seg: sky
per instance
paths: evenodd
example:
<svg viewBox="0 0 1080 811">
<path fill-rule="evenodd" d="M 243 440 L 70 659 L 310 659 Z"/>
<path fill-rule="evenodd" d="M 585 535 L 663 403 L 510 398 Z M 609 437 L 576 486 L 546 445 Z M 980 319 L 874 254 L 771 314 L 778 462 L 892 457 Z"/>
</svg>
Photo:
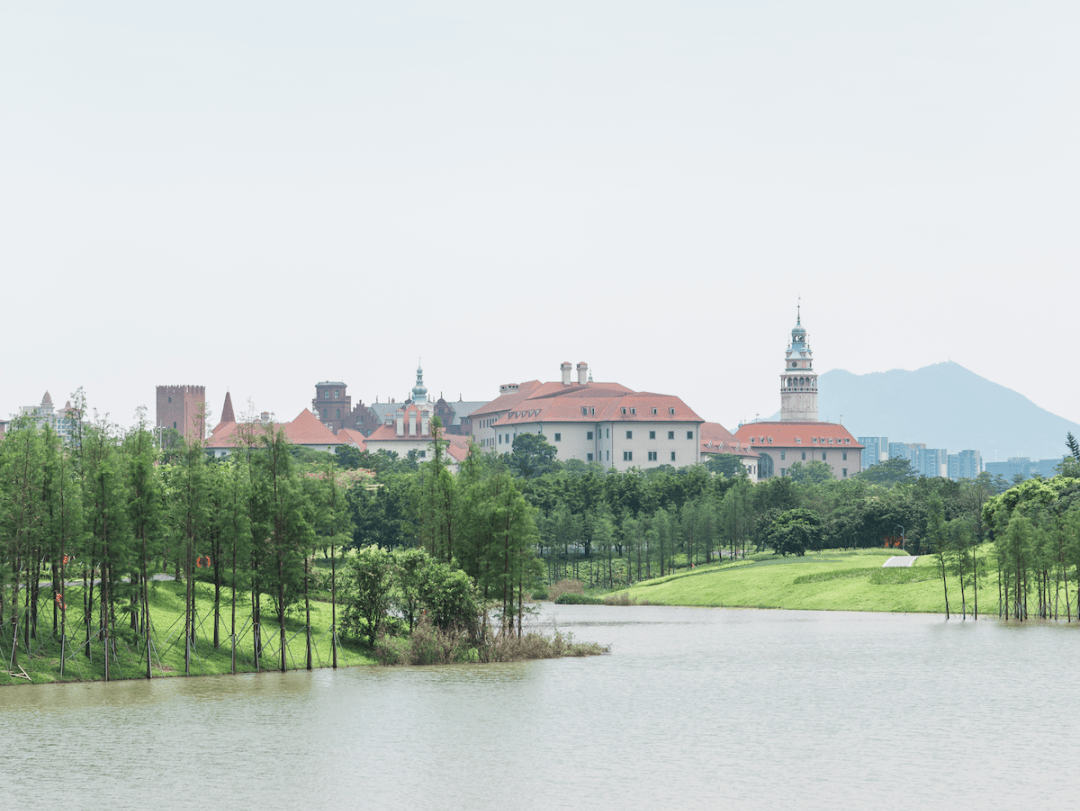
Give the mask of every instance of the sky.
<svg viewBox="0 0 1080 811">
<path fill-rule="evenodd" d="M 779 409 L 779 374 L 799 303 L 819 374 L 838 367 L 858 374 L 954 361 L 1070 420 L 1080 421 L 1080 375 L 1062 363 L 1076 342 L 1080 256 L 1080 4 L 1063 0 L 791 1 L 356 2 L 0 2 L 0 416 L 38 402 L 46 389 L 60 405 L 80 386 L 100 417 L 130 426 L 140 405 L 153 409 L 156 385 L 204 384 L 213 425 L 227 389 L 236 405 L 291 418 L 310 405 L 317 381 L 345 381 L 355 402 L 407 398 L 419 360 L 432 395 L 488 401 L 503 383 L 558 379 L 560 362 L 588 362 L 595 379 L 679 396 L 703 418 L 731 427 Z"/>
</svg>

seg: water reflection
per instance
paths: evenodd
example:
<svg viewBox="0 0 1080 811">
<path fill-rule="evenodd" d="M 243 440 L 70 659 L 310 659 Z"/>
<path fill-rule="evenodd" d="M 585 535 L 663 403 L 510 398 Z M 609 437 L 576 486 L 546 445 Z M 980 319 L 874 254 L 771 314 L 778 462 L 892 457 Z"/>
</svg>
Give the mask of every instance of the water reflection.
<svg viewBox="0 0 1080 811">
<path fill-rule="evenodd" d="M 538 808 L 582 807 L 705 808 L 844 807 L 1062 802 L 1079 748 L 1080 713 L 1071 665 L 1080 643 L 1075 626 L 945 622 L 940 617 L 677 608 L 550 607 L 545 618 L 582 639 L 612 644 L 611 656 L 505 665 L 398 669 L 376 668 L 101 684 L 5 688 L 0 693 L 5 760 L 0 780 L 5 806 L 142 807 L 151 801 L 182 808 L 219 804 L 231 807 Z"/>
</svg>

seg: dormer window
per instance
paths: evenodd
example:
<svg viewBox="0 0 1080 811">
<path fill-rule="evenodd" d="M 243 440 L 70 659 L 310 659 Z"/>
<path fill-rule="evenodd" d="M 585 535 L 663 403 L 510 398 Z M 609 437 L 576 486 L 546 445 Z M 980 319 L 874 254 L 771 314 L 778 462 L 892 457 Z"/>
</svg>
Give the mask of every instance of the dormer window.
<svg viewBox="0 0 1080 811">
<path fill-rule="evenodd" d="M 626 415 L 627 414 L 627 410 L 626 407 L 621 407 L 621 413 L 622 415 Z"/>
<path fill-rule="evenodd" d="M 801 444 L 801 437 L 796 437 L 795 439 L 796 443 Z"/>
<path fill-rule="evenodd" d="M 673 407 L 669 407 L 669 413 L 670 415 L 674 415 L 675 413 L 675 408 Z"/>
<path fill-rule="evenodd" d="M 631 415 L 636 415 L 636 409 L 635 407 L 631 407 L 630 410 Z"/>
<path fill-rule="evenodd" d="M 652 408 L 652 413 L 653 415 L 657 415 L 658 413 L 658 409 L 655 407 Z"/>
</svg>

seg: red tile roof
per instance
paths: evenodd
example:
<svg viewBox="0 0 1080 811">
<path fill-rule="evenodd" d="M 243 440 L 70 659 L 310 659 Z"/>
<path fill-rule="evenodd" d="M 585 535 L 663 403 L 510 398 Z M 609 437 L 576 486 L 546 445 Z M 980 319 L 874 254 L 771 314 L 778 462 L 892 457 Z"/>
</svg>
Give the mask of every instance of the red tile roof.
<svg viewBox="0 0 1080 811">
<path fill-rule="evenodd" d="M 577 391 L 567 392 L 562 396 L 548 395 L 524 400 L 498 419 L 497 425 L 566 422 L 702 422 L 704 421 L 677 396 L 642 392 L 638 393 L 612 389 L 598 395 L 581 386 Z"/>
<path fill-rule="evenodd" d="M 292 444 L 303 445 L 340 445 L 345 443 L 337 438 L 311 411 L 305 408 L 300 413 L 293 421 L 285 426 L 286 435 Z"/>
<path fill-rule="evenodd" d="M 268 428 L 275 431 L 280 428 L 284 430 L 287 439 L 293 444 L 309 446 L 336 446 L 348 443 L 337 437 L 328 429 L 309 410 L 304 409 L 292 423 L 248 424 L 255 436 L 262 436 Z M 235 422 L 221 422 L 213 430 L 211 436 L 204 443 L 207 449 L 223 449 L 236 447 L 239 443 L 237 437 L 242 425 Z"/>
<path fill-rule="evenodd" d="M 700 426 L 699 430 L 701 454 L 731 454 L 741 456 L 755 457 L 759 455 L 748 445 L 741 442 L 719 423 L 712 423 L 706 422 Z"/>
<path fill-rule="evenodd" d="M 362 433 L 354 429 L 341 428 L 337 434 L 338 438 L 343 440 L 348 444 L 355 445 L 358 449 L 362 451 L 366 450 L 366 439 Z"/>
<path fill-rule="evenodd" d="M 859 449 L 863 448 L 843 425 L 823 422 L 755 422 L 742 425 L 735 433 L 736 439 L 742 443 L 757 447 L 799 448 L 804 450 L 808 448 L 838 446 L 850 449 Z"/>
</svg>

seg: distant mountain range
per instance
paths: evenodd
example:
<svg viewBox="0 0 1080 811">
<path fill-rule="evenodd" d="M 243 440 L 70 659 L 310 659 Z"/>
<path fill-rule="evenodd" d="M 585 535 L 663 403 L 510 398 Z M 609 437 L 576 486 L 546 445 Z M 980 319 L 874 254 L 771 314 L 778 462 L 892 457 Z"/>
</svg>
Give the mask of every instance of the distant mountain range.
<svg viewBox="0 0 1080 811">
<path fill-rule="evenodd" d="M 967 449 L 980 450 L 984 462 L 1002 461 L 1014 456 L 1036 459 L 1060 458 L 1066 451 L 1066 433 L 1071 432 L 1080 439 L 1080 425 L 1042 409 L 1017 392 L 990 381 L 953 362 L 942 362 L 913 371 L 899 370 L 858 375 L 842 370 L 830 370 L 819 377 L 819 419 L 832 422 L 841 421 L 854 436 L 887 436 L 890 442 L 925 443 L 928 448 L 946 448 L 950 454 Z"/>
</svg>

